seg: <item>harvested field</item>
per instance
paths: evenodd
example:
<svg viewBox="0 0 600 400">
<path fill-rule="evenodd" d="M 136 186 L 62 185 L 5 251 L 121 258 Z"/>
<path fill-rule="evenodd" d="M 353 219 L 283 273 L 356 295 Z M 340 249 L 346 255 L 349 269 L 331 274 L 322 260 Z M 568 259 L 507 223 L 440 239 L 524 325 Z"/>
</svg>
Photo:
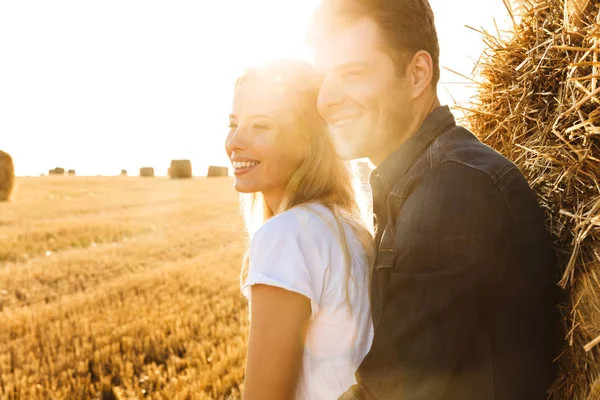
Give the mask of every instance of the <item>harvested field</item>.
<svg viewBox="0 0 600 400">
<path fill-rule="evenodd" d="M 238 274 L 244 245 L 237 198 L 230 179 L 214 180 L 199 178 L 190 180 L 107 178 L 42 177 L 38 178 L 18 178 L 19 189 L 11 203 L 0 204 L 0 322 L 0 399 L 75 399 L 96 398 L 139 399 L 239 399 L 243 374 L 247 329 L 247 304 L 239 291 Z"/>
</svg>

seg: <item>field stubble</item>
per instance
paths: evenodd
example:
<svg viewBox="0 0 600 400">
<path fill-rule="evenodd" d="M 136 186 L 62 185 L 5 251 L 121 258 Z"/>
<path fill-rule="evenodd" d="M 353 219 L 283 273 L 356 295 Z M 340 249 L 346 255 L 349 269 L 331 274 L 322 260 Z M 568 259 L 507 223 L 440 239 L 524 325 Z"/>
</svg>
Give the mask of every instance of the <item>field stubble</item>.
<svg viewBox="0 0 600 400">
<path fill-rule="evenodd" d="M 17 179 L 17 189 L 11 202 L 0 206 L 0 399 L 234 399 L 240 396 L 247 337 L 247 305 L 239 291 L 238 275 L 244 244 L 237 198 L 231 187 L 231 179 L 202 179 L 183 180 L 120 178 L 39 177 Z"/>
</svg>

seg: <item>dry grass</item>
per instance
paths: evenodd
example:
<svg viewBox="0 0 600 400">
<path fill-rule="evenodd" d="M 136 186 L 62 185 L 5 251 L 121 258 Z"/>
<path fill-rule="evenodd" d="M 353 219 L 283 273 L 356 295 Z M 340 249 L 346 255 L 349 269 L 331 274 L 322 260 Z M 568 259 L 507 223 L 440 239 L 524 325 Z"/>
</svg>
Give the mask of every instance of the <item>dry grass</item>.
<svg viewBox="0 0 600 400">
<path fill-rule="evenodd" d="M 131 178 L 47 178 L 18 178 L 18 189 L 11 203 L 0 205 L 0 399 L 81 399 L 86 398 L 215 399 L 238 398 L 243 375 L 247 329 L 247 305 L 239 292 L 238 275 L 243 246 L 237 197 L 231 188 L 231 180 L 172 180 L 160 178 L 150 181 Z"/>
</svg>

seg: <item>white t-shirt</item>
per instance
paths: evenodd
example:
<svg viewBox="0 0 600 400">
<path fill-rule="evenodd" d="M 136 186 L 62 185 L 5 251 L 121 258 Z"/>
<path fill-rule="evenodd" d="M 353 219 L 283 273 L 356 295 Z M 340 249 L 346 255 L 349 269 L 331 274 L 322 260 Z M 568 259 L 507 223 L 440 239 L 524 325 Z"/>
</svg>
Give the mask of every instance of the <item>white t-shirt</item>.
<svg viewBox="0 0 600 400">
<path fill-rule="evenodd" d="M 362 246 L 348 223 L 342 223 L 351 257 L 351 276 L 348 285 L 348 299 L 351 305 L 350 310 L 345 296 L 346 268 L 340 233 L 333 213 L 322 204 L 311 203 L 285 211 L 269 219 L 254 235 L 251 242 L 248 276 L 242 287 L 243 294 L 250 300 L 250 285 L 264 284 L 278 287 L 301 294 L 311 300 L 311 315 L 304 349 L 302 369 L 296 390 L 295 399 L 312 399 L 335 400 L 351 386 L 356 383 L 355 372 L 370 348 L 373 337 L 373 331 L 368 294 L 369 265 Z"/>
</svg>

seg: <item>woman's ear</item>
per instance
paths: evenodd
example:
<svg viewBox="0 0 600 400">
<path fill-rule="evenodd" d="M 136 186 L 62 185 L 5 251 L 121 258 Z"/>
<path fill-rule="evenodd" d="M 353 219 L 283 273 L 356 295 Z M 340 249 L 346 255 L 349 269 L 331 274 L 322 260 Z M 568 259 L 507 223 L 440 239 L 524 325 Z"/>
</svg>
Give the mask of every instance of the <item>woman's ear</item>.
<svg viewBox="0 0 600 400">
<path fill-rule="evenodd" d="M 430 87 L 433 77 L 433 61 L 431 56 L 426 50 L 421 50 L 414 54 L 409 70 L 407 71 L 410 75 L 410 84 L 413 98 L 417 98 L 422 95 L 424 91 Z"/>
</svg>

